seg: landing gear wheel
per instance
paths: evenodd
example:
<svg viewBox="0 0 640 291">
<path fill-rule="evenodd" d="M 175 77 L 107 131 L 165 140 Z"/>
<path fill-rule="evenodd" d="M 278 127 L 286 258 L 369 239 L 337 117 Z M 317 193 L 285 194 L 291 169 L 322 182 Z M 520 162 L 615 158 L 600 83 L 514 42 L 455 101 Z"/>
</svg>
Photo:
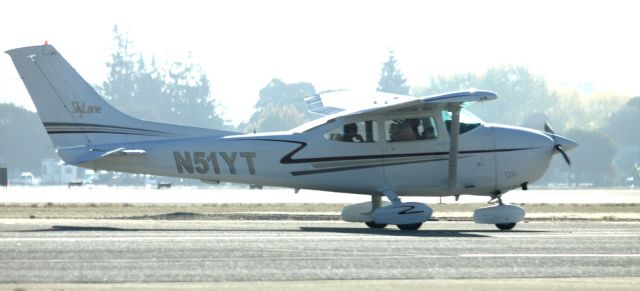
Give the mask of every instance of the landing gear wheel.
<svg viewBox="0 0 640 291">
<path fill-rule="evenodd" d="M 368 221 L 370 222 L 365 222 L 365 223 L 369 228 L 373 228 L 375 229 L 380 228 L 384 228 L 388 225 L 386 224 L 380 224 L 376 223 L 373 221 Z"/>
<path fill-rule="evenodd" d="M 415 230 L 419 229 L 422 225 L 422 223 L 416 223 L 414 224 L 398 224 L 397 227 L 401 230 L 405 230 L 403 231 L 410 230 Z"/>
<path fill-rule="evenodd" d="M 514 228 L 516 224 L 517 223 L 507 223 L 503 224 L 495 224 L 496 227 L 501 230 L 510 230 Z"/>
</svg>

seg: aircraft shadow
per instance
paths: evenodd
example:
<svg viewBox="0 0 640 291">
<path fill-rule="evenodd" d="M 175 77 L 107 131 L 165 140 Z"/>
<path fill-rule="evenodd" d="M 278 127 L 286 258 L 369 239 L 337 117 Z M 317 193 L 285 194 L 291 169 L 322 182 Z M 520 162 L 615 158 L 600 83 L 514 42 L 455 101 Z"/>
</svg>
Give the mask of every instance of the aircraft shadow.
<svg viewBox="0 0 640 291">
<path fill-rule="evenodd" d="M 390 228 L 386 229 L 353 228 L 324 227 L 300 227 L 301 231 L 316 232 L 335 233 L 358 234 L 383 235 L 388 236 L 411 237 L 490 237 L 490 234 L 505 233 L 505 231 L 495 230 L 458 230 L 454 229 L 442 230 L 421 229 L 413 231 L 405 231 Z M 530 233 L 545 232 L 543 231 L 512 230 L 508 233 Z"/>
</svg>

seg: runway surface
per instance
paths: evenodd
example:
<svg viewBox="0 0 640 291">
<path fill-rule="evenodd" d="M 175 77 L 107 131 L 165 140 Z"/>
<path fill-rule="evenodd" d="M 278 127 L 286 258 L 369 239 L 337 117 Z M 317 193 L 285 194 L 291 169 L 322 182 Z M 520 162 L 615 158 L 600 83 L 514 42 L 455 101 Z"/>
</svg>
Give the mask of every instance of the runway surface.
<svg viewBox="0 0 640 291">
<path fill-rule="evenodd" d="M 419 231 L 406 232 L 390 227 L 384 230 L 370 230 L 357 223 L 293 221 L 138 221 L 116 220 L 18 220 L 3 219 L 0 223 L 0 283 L 126 283 L 173 282 L 223 282 L 349 280 L 492 278 L 551 278 L 573 277 L 582 278 L 627 278 L 637 285 L 640 274 L 640 222 L 532 222 L 519 224 L 514 231 L 497 231 L 490 225 L 481 225 L 470 222 L 427 222 Z"/>
</svg>

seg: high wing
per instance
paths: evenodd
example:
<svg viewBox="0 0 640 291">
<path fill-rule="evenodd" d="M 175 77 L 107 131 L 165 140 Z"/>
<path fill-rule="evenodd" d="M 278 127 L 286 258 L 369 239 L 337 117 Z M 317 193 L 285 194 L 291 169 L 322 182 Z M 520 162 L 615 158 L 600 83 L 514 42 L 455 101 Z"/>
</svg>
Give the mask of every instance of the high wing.
<svg viewBox="0 0 640 291">
<path fill-rule="evenodd" d="M 413 97 L 404 95 L 378 92 L 368 93 L 357 93 L 348 91 L 344 91 L 321 94 L 306 97 L 305 100 L 311 112 L 323 115 L 332 115 L 342 113 L 338 115 L 356 115 L 372 113 L 380 113 L 396 111 L 406 111 L 417 110 L 435 105 L 457 104 L 479 102 L 497 99 L 497 95 L 491 91 L 473 90 L 459 91 L 435 95 L 419 97 Z"/>
</svg>

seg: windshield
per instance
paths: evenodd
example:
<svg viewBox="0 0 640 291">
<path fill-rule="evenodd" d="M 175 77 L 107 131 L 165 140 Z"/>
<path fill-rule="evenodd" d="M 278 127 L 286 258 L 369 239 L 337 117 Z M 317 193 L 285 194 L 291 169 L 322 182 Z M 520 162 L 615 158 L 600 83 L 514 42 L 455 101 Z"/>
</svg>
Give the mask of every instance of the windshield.
<svg viewBox="0 0 640 291">
<path fill-rule="evenodd" d="M 326 116 L 308 122 L 301 125 L 290 130 L 293 132 L 301 133 L 302 132 L 307 132 L 312 130 L 316 128 L 335 121 L 335 117 L 327 116 Z"/>
<path fill-rule="evenodd" d="M 472 113 L 465 109 L 461 109 L 460 116 L 460 134 L 467 132 L 477 127 L 483 123 L 481 119 Z M 452 116 L 451 112 L 447 110 L 442 110 L 442 117 L 445 123 L 448 132 L 450 133 L 450 129 Z"/>
</svg>

